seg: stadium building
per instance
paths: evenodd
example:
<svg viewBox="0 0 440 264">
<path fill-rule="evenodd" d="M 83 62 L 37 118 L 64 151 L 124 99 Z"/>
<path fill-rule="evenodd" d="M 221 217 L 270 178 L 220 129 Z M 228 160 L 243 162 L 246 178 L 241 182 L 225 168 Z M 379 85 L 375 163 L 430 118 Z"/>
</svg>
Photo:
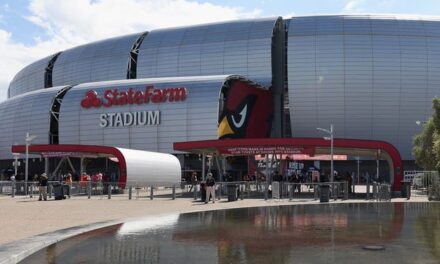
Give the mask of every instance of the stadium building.
<svg viewBox="0 0 440 264">
<path fill-rule="evenodd" d="M 320 138 L 324 135 L 315 128 L 327 128 L 333 123 L 336 138 L 383 141 L 395 146 L 407 166 L 412 166 L 412 137 L 422 129 L 415 124 L 415 120 L 426 120 L 431 114 L 431 100 L 440 92 L 440 20 L 426 17 L 351 15 L 298 16 L 290 19 L 276 18 L 253 19 L 176 28 L 154 30 L 90 43 L 59 52 L 28 65 L 15 75 L 9 86 L 8 99 L 0 104 L 0 122 L 2 126 L 0 141 L 0 164 L 2 168 L 10 167 L 13 160 L 11 145 L 24 145 L 26 132 L 35 135 L 33 145 L 95 145 L 171 153 L 176 154 L 185 169 L 194 169 L 198 155 L 188 155 L 174 149 L 173 142 L 210 140 L 226 138 L 296 138 L 311 137 Z M 45 159 L 35 156 L 31 161 L 31 175 L 45 169 Z"/>
</svg>

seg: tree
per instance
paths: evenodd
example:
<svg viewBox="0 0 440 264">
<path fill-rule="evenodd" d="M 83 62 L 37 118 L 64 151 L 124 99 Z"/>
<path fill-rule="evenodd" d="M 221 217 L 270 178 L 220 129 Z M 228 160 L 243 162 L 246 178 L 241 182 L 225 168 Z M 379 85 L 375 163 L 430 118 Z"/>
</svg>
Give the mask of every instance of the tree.
<svg viewBox="0 0 440 264">
<path fill-rule="evenodd" d="M 440 170 L 440 98 L 433 98 L 433 108 L 434 112 L 432 116 L 426 122 L 423 126 L 423 131 L 419 134 L 414 137 L 413 144 L 413 155 L 414 155 L 416 164 L 420 166 L 425 170 Z"/>
</svg>

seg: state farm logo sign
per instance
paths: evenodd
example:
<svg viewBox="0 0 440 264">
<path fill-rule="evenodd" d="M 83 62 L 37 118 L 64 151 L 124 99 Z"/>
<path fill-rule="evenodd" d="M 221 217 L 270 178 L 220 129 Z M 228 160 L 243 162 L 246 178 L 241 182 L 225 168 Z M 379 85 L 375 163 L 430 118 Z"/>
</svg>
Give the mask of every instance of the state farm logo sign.
<svg viewBox="0 0 440 264">
<path fill-rule="evenodd" d="M 104 99 L 99 99 L 96 91 L 92 90 L 86 92 L 85 97 L 81 102 L 81 106 L 84 108 L 89 108 L 93 107 L 98 108 L 102 106 L 107 107 L 137 104 L 138 105 L 152 103 L 157 103 L 174 102 L 185 101 L 187 95 L 187 91 L 185 87 L 155 89 L 153 85 L 147 85 L 144 91 L 130 88 L 126 91 L 120 91 L 117 89 L 109 89 L 104 91 Z"/>
<path fill-rule="evenodd" d="M 98 95 L 96 91 L 92 90 L 86 92 L 85 96 L 81 102 L 81 107 L 85 109 L 103 107 L 107 108 L 115 106 L 134 105 L 167 103 L 186 101 L 187 91 L 186 87 L 167 88 L 155 89 L 153 85 L 147 85 L 145 90 L 137 90 L 130 88 L 126 91 L 120 91 L 117 89 L 109 89 L 104 91 L 102 100 Z M 115 127 L 139 125 L 146 125 L 148 126 L 160 124 L 160 111 L 154 111 L 123 112 L 109 113 L 102 113 L 99 118 L 101 127 Z"/>
</svg>

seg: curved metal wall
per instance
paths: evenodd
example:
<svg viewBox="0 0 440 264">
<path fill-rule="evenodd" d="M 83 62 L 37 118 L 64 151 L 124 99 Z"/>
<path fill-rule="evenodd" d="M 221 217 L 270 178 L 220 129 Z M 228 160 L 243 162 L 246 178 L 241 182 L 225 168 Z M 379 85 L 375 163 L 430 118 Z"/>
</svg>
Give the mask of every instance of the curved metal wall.
<svg viewBox="0 0 440 264">
<path fill-rule="evenodd" d="M 223 74 L 236 74 L 245 76 L 264 85 L 270 85 L 272 80 L 272 59 L 271 52 L 273 31 L 277 18 L 237 21 L 171 29 L 155 30 L 151 31 L 145 39 L 140 47 L 137 65 L 138 78 L 214 75 Z"/>
<path fill-rule="evenodd" d="M 0 159 L 12 159 L 11 149 L 11 145 L 16 144 L 21 145 L 25 145 L 25 137 L 27 132 L 38 137 L 32 141 L 32 144 L 49 144 L 50 118 L 50 110 L 52 106 L 52 102 L 58 91 L 65 87 L 52 87 L 54 88 L 43 89 L 26 93 L 7 100 L 1 103 L 0 104 L 0 123 L 2 126 L 0 140 Z"/>
<path fill-rule="evenodd" d="M 45 88 L 45 75 L 47 66 L 50 61 L 56 54 L 52 55 L 44 58 L 32 63 L 24 68 L 15 75 L 9 86 L 8 97 L 9 98 L 28 92 Z"/>
<path fill-rule="evenodd" d="M 384 16 L 314 16 L 312 17 L 292 17 L 288 30 L 288 81 L 290 112 L 292 135 L 296 137 L 307 136 L 324 136 L 315 128 L 328 127 L 331 122 L 335 127 L 335 137 L 384 140 L 393 144 L 399 149 L 403 159 L 413 159 L 411 153 L 413 136 L 422 129 L 415 124 L 415 120 L 425 120 L 430 116 L 433 97 L 440 94 L 440 21 L 413 19 L 402 17 Z"/>
<path fill-rule="evenodd" d="M 64 97 L 59 116 L 59 144 L 80 144 L 103 145 L 162 152 L 173 153 L 173 143 L 180 141 L 190 141 L 217 138 L 218 111 L 219 95 L 226 76 L 215 76 L 211 77 L 169 78 L 128 80 L 86 84 L 75 86 L 68 91 Z M 101 99 L 105 90 L 115 88 L 121 91 L 125 91 L 131 88 L 138 90 L 144 90 L 147 84 L 153 85 L 157 88 L 186 87 L 188 93 L 185 101 L 171 103 L 130 105 L 94 108 L 81 108 L 81 102 L 88 90 L 95 90 Z M 148 111 L 160 110 L 160 125 L 150 126 L 100 127 L 100 114 L 105 113 Z"/>
<path fill-rule="evenodd" d="M 54 86 L 63 85 L 71 85 L 88 82 L 126 79 L 130 52 L 133 44 L 143 33 L 134 34 L 108 39 L 76 47 L 65 51 L 60 54 L 54 66 L 52 80 Z"/>
</svg>

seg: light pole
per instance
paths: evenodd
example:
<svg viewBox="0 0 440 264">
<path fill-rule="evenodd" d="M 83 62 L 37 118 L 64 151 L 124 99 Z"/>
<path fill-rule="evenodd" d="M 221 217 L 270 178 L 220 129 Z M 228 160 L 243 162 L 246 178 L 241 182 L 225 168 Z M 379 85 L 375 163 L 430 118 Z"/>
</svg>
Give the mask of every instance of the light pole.
<svg viewBox="0 0 440 264">
<path fill-rule="evenodd" d="M 334 149 L 333 144 L 334 146 L 334 135 L 333 124 L 330 124 L 330 130 L 325 129 L 321 128 L 318 128 L 316 129 L 324 132 L 330 135 L 330 139 L 329 137 L 324 137 L 325 140 L 330 140 L 331 146 L 331 172 L 330 174 L 331 178 L 331 182 L 334 182 L 334 166 L 333 161 Z"/>
<path fill-rule="evenodd" d="M 416 125 L 421 126 L 426 124 L 428 122 L 426 121 L 422 121 L 418 120 L 414 123 L 416 123 Z"/>
<path fill-rule="evenodd" d="M 28 166 L 29 146 L 32 140 L 33 140 L 38 136 L 34 135 L 30 135 L 29 132 L 27 132 L 25 140 L 26 144 L 26 148 L 25 163 L 25 195 L 29 194 L 28 193 Z"/>
<path fill-rule="evenodd" d="M 20 154 L 18 153 L 13 153 L 14 159 L 14 176 L 17 177 L 18 165 L 18 158 Z"/>
<path fill-rule="evenodd" d="M 357 163 L 357 180 L 359 186 L 360 183 L 360 157 L 358 156 L 356 157 Z"/>
</svg>

